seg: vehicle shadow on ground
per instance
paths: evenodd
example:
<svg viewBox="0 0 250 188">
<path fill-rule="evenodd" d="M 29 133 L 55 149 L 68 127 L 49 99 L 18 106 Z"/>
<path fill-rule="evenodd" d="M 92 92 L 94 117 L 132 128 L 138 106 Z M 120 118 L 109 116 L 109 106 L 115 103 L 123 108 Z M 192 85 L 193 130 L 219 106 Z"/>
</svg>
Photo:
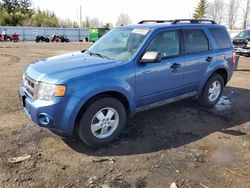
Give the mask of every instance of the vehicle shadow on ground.
<svg viewBox="0 0 250 188">
<path fill-rule="evenodd" d="M 250 90 L 231 87 L 227 87 L 224 92 L 222 99 L 216 107 L 208 109 L 198 105 L 197 102 L 191 99 L 187 99 L 179 102 L 167 105 L 139 113 L 129 120 L 127 127 L 121 136 L 111 145 L 95 149 L 87 148 L 81 141 L 71 142 L 65 142 L 74 150 L 81 153 L 97 156 L 114 156 L 140 154 L 155 152 L 172 148 L 176 148 L 185 145 L 203 138 L 215 132 L 220 132 L 224 134 L 235 136 L 241 136 L 246 134 L 244 132 L 233 130 L 233 127 L 244 123 L 250 121 L 250 100 L 248 99 L 250 95 Z"/>
</svg>

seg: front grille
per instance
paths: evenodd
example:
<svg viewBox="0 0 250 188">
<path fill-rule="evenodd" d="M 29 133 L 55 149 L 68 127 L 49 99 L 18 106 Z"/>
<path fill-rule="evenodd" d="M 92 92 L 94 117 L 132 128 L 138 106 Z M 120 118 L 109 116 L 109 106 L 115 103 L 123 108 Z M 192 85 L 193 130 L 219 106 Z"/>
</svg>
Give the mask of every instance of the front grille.
<svg viewBox="0 0 250 188">
<path fill-rule="evenodd" d="M 32 99 L 36 98 L 36 93 L 38 85 L 37 82 L 26 75 L 24 75 L 24 81 L 23 79 L 24 84 L 25 92 L 28 96 L 29 97 Z"/>
<path fill-rule="evenodd" d="M 234 43 L 232 44 L 236 47 L 241 47 L 247 45 L 244 43 Z"/>
<path fill-rule="evenodd" d="M 244 40 L 234 40 L 233 43 L 234 46 L 237 47 L 242 47 L 247 45 L 247 42 Z"/>
</svg>

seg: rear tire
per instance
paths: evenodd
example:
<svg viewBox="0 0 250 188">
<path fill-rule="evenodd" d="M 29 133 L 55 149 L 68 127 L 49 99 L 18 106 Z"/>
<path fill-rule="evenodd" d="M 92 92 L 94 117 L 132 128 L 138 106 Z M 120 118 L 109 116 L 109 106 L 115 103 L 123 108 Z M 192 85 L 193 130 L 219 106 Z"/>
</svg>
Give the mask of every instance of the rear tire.
<svg viewBox="0 0 250 188">
<path fill-rule="evenodd" d="M 220 99 L 223 92 L 224 86 L 224 80 L 221 75 L 217 74 L 214 74 L 207 82 L 202 92 L 202 93 L 199 98 L 199 103 L 203 106 L 208 107 L 212 107 L 217 104 Z"/>
<path fill-rule="evenodd" d="M 114 141 L 116 137 L 120 135 L 123 130 L 125 126 L 127 117 L 126 110 L 123 104 L 118 100 L 114 98 L 108 97 L 106 98 L 101 98 L 91 104 L 83 114 L 80 120 L 78 130 L 78 135 L 83 142 L 90 146 L 95 147 L 106 145 Z"/>
</svg>

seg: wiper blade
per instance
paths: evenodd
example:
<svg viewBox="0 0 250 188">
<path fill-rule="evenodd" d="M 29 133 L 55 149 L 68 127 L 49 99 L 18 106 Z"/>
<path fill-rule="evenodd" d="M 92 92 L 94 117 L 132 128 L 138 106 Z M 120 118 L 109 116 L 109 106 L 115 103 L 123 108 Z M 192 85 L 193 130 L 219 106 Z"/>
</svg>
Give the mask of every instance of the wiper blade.
<svg viewBox="0 0 250 188">
<path fill-rule="evenodd" d="M 90 56 L 92 56 L 92 52 L 91 52 L 87 49 L 85 50 L 80 51 L 83 53 L 86 52 L 88 52 Z"/>
<path fill-rule="evenodd" d="M 95 55 L 102 58 L 109 59 L 113 59 L 106 56 L 99 53 L 89 52 L 93 55 Z"/>
<path fill-rule="evenodd" d="M 94 56 L 93 55 L 103 58 L 108 59 L 114 60 L 113 59 L 99 53 L 95 53 L 90 51 L 87 49 L 85 50 L 83 50 L 82 53 L 87 52 L 88 52 L 90 56 Z"/>
</svg>

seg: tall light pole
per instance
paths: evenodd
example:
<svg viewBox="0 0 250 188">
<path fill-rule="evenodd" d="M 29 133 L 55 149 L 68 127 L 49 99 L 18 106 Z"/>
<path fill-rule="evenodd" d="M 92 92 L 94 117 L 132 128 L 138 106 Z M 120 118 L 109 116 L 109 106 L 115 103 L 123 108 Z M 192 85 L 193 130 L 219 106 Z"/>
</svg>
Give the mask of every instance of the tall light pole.
<svg viewBox="0 0 250 188">
<path fill-rule="evenodd" d="M 80 28 L 82 28 L 82 6 L 80 6 Z"/>
</svg>

